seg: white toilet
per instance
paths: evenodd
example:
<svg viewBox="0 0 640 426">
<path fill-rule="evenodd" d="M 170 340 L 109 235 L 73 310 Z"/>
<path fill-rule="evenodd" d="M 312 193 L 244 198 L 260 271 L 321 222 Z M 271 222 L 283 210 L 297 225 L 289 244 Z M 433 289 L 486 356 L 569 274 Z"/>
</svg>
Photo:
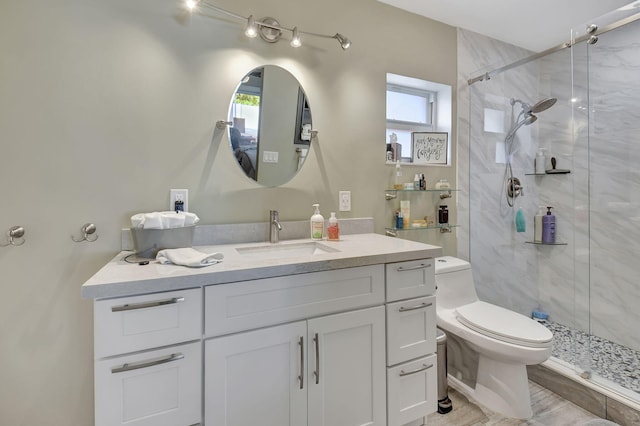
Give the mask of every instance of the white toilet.
<svg viewBox="0 0 640 426">
<path fill-rule="evenodd" d="M 449 383 L 461 393 L 494 411 L 513 418 L 528 419 L 532 414 L 526 365 L 538 364 L 548 359 L 551 355 L 553 335 L 546 327 L 523 315 L 479 300 L 474 286 L 470 263 L 457 258 L 447 256 L 436 259 L 435 264 L 437 326 L 447 333 L 449 345 Z M 476 366 L 471 376 L 474 383 L 462 379 L 460 371 L 468 370 L 468 364 Z M 464 368 L 450 367 L 457 360 L 467 364 Z M 469 358 L 475 362 L 469 363 Z"/>
</svg>

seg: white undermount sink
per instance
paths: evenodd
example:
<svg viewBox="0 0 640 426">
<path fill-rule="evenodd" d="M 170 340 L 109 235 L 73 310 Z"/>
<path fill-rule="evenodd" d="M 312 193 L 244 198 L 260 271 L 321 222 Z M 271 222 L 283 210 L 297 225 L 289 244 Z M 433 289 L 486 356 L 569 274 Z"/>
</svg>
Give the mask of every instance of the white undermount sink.
<svg viewBox="0 0 640 426">
<path fill-rule="evenodd" d="M 328 253 L 339 252 L 340 250 L 318 242 L 312 241 L 287 244 L 286 243 L 266 244 L 256 246 L 240 247 L 235 249 L 241 256 L 250 256 L 257 259 L 269 259 L 294 257 L 311 256 Z"/>
</svg>

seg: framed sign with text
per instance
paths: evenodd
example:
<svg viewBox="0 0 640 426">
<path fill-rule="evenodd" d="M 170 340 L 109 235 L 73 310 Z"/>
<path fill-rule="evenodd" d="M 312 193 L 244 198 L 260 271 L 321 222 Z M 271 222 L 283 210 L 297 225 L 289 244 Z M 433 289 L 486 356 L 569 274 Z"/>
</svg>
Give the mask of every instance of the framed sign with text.
<svg viewBox="0 0 640 426">
<path fill-rule="evenodd" d="M 448 156 L 448 133 L 444 132 L 412 132 L 412 163 L 423 165 L 446 165 Z"/>
</svg>

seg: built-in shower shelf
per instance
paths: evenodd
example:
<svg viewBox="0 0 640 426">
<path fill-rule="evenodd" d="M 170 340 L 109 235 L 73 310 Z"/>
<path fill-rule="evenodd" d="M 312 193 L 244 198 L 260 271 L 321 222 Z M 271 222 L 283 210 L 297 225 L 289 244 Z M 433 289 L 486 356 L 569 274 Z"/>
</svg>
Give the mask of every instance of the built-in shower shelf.
<svg viewBox="0 0 640 426">
<path fill-rule="evenodd" d="M 530 241 L 526 241 L 527 244 L 542 245 L 556 246 L 561 245 L 568 245 L 568 243 L 562 242 L 549 243 Z"/>
</svg>

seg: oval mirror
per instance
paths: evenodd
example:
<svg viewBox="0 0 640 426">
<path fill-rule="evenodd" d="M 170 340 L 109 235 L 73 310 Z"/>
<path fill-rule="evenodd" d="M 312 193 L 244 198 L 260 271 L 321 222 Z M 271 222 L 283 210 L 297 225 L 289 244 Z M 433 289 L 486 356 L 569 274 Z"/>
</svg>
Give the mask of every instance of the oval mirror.
<svg viewBox="0 0 640 426">
<path fill-rule="evenodd" d="M 252 70 L 242 78 L 231 100 L 229 119 L 233 124 L 229 128 L 229 139 L 234 157 L 233 161 L 239 165 L 247 176 L 262 185 L 272 187 L 281 185 L 289 181 L 304 164 L 310 145 L 312 124 L 311 113 L 305 92 L 295 77 L 286 70 L 277 66 L 267 65 Z"/>
</svg>

